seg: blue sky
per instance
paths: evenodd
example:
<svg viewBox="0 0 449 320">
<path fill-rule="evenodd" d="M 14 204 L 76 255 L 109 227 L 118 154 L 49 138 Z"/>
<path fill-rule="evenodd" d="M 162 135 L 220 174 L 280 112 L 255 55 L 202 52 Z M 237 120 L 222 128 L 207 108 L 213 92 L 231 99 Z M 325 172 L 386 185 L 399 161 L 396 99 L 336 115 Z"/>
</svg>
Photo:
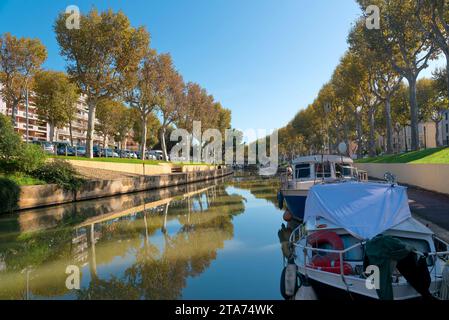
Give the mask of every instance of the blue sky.
<svg viewBox="0 0 449 320">
<path fill-rule="evenodd" d="M 360 12 L 354 0 L 281 0 L 116 0 L 112 1 L 76 0 L 0 0 L 0 33 L 8 31 L 17 36 L 39 38 L 48 47 L 49 57 L 44 67 L 63 71 L 66 63 L 60 56 L 52 27 L 57 14 L 69 5 L 77 5 L 83 13 L 91 8 L 121 10 L 127 14 L 134 26 L 144 25 L 150 31 L 152 38 L 151 46 L 160 52 L 172 53 L 176 66 L 187 81 L 199 82 L 226 107 L 231 109 L 233 114 L 233 126 L 240 129 L 272 129 L 282 127 L 302 108 L 312 102 L 322 85 L 328 81 L 340 58 L 347 48 L 346 37 L 352 23 Z"/>
</svg>

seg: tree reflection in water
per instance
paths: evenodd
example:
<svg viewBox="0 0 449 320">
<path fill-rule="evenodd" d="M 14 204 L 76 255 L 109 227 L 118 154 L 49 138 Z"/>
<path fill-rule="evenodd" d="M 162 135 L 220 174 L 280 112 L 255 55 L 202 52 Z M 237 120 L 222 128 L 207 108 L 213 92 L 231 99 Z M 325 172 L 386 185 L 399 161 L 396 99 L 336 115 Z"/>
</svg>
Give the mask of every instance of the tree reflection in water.
<svg viewBox="0 0 449 320">
<path fill-rule="evenodd" d="M 234 216 L 244 212 L 244 202 L 241 196 L 226 193 L 226 185 L 209 183 L 205 186 L 183 186 L 173 191 L 169 189 L 152 192 L 57 207 L 50 209 L 26 212 L 16 217 L 6 217 L 9 227 L 0 234 L 0 256 L 4 267 L 0 272 L 0 299 L 20 299 L 27 296 L 24 270 L 30 270 L 29 288 L 31 297 L 69 297 L 83 299 L 180 299 L 188 278 L 197 276 L 204 272 L 217 257 L 217 250 L 224 248 L 224 242 L 233 238 L 234 229 L 232 221 Z M 65 267 L 71 264 L 78 265 L 82 271 L 83 288 L 75 293 L 65 288 Z M 126 266 L 119 272 L 108 272 L 108 267 L 117 267 L 121 263 Z M 7 222 L 0 220 L 0 225 Z"/>
</svg>

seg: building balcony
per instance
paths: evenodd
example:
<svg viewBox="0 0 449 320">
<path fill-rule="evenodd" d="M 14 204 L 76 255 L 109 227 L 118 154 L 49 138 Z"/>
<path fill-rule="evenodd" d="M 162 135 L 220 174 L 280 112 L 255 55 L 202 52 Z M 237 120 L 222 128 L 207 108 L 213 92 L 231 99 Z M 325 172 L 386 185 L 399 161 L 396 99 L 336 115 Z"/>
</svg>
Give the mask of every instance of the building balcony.
<svg viewBox="0 0 449 320">
<path fill-rule="evenodd" d="M 47 131 L 47 127 L 40 126 L 29 124 L 28 126 L 28 130 L 30 131 L 34 131 L 44 133 L 48 132 Z M 20 123 L 15 127 L 22 130 L 26 130 L 27 128 L 26 123 Z"/>
</svg>

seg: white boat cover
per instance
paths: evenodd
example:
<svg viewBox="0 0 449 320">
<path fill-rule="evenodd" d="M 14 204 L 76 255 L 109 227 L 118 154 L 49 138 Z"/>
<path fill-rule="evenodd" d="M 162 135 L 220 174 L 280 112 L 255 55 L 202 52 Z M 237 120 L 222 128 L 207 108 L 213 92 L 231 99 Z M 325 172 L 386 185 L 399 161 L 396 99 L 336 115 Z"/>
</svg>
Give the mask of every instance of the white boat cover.
<svg viewBox="0 0 449 320">
<path fill-rule="evenodd" d="M 311 218 L 322 217 L 339 226 L 345 229 L 354 236 L 360 239 L 371 239 L 377 235 L 389 229 L 411 217 L 406 188 L 401 186 L 393 186 L 389 184 L 379 183 L 369 183 L 347 182 L 345 183 L 323 184 L 313 186 L 309 191 L 306 202 L 304 221 L 308 221 Z"/>
</svg>

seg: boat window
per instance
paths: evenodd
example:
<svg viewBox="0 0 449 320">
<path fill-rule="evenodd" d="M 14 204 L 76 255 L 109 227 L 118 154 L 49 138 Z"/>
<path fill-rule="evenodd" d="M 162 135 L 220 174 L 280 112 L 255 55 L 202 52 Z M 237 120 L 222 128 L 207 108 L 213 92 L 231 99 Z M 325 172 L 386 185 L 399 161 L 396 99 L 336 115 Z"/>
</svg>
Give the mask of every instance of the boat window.
<svg viewBox="0 0 449 320">
<path fill-rule="evenodd" d="M 346 164 L 340 164 L 336 163 L 335 165 L 336 169 L 336 176 L 339 177 L 352 177 L 352 168 L 350 165 Z"/>
<path fill-rule="evenodd" d="M 417 251 L 423 253 L 428 253 L 430 252 L 430 248 L 429 243 L 425 240 L 418 239 L 414 239 L 399 237 L 395 237 L 408 245 L 412 247 Z M 433 262 L 431 257 L 430 256 L 427 260 L 427 265 L 432 267 L 433 263 Z"/>
<path fill-rule="evenodd" d="M 297 164 L 295 168 L 295 178 L 298 179 L 310 178 L 311 173 L 310 172 L 310 165 L 308 164 Z"/>
<path fill-rule="evenodd" d="M 315 169 L 316 177 L 319 178 L 330 178 L 331 176 L 331 166 L 329 162 L 326 162 L 322 163 L 316 163 L 315 165 Z"/>
<path fill-rule="evenodd" d="M 363 261 L 364 257 L 364 251 L 362 246 L 359 246 L 345 253 L 344 252 L 343 258 L 345 261 L 352 262 L 359 262 Z M 352 236 L 352 235 L 347 234 L 345 235 L 339 235 L 342 240 L 344 245 L 344 249 L 346 249 L 350 247 L 360 243 L 360 240 Z M 332 246 L 326 243 L 318 246 L 318 247 L 322 249 L 328 249 L 333 250 Z M 321 256 L 324 253 L 320 253 Z"/>
<path fill-rule="evenodd" d="M 363 261 L 364 254 L 363 249 L 360 245 L 359 247 L 353 249 L 349 251 L 344 254 L 344 260 L 349 261 Z M 341 235 L 341 239 L 343 240 L 344 246 L 345 249 L 360 243 L 360 240 L 350 235 Z"/>
</svg>

